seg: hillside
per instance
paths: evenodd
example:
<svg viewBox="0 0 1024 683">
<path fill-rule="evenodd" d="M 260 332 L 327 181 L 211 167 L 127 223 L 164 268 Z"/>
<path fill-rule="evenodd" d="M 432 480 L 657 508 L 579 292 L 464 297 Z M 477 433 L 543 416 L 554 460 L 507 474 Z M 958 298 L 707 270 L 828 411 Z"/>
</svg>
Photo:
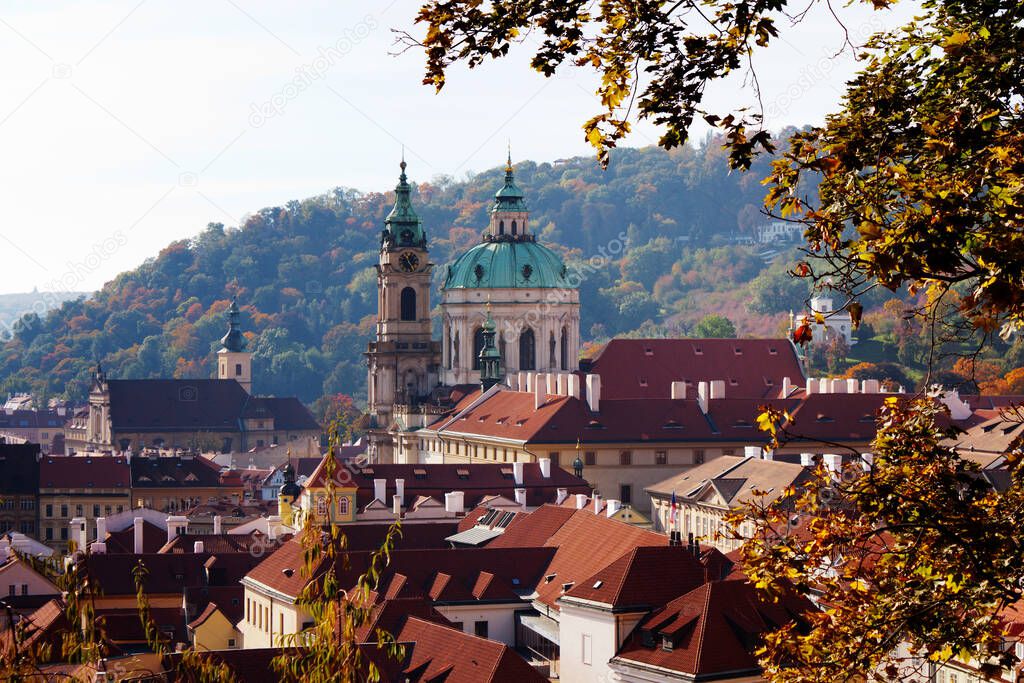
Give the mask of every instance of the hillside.
<svg viewBox="0 0 1024 683">
<path fill-rule="evenodd" d="M 394 198 L 391 192 L 364 193 L 340 188 L 323 195 L 257 211 L 239 228 L 212 223 L 194 239 L 175 241 L 135 270 L 122 273 L 90 298 L 67 302 L 42 318 L 32 315 L 20 322 L 15 338 L 0 348 L 0 391 L 31 391 L 83 400 L 96 359 L 115 377 L 207 377 L 212 373 L 211 355 L 225 327 L 223 312 L 233 294 L 244 309 L 243 323 L 254 357 L 256 388 L 261 394 L 296 395 L 310 403 L 322 395 L 341 392 L 364 397 L 365 367 L 361 354 L 371 334 L 376 298 L 374 265 L 382 221 Z M 707 312 L 727 314 L 741 334 L 776 334 L 783 312 L 801 304 L 805 286 L 786 277 L 782 262 L 768 270 L 753 248 L 730 245 L 738 231 L 750 230 L 764 218 L 758 216 L 766 158 L 748 174 L 730 173 L 717 143 L 665 152 L 654 148 L 618 150 L 607 173 L 590 158 L 517 164 L 517 182 L 525 189 L 536 233 L 573 262 L 606 254 L 607 261 L 594 261 L 581 288 L 583 340 L 600 341 L 614 334 L 684 334 Z M 452 255 L 476 243 L 502 172 L 499 167 L 462 181 L 446 178 L 424 179 L 410 166 L 410 178 L 418 184 L 413 198 L 428 233 L 437 286 Z"/>
</svg>

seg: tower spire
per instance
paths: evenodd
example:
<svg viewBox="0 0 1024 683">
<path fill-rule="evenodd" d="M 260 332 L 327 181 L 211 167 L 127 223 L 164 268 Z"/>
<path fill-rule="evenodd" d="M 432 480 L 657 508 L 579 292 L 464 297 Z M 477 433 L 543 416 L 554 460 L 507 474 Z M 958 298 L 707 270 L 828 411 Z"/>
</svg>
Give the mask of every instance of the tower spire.
<svg viewBox="0 0 1024 683">
<path fill-rule="evenodd" d="M 411 200 L 411 187 L 408 182 L 406 172 L 407 165 L 404 156 L 404 145 L 400 165 L 400 172 L 399 181 L 395 188 L 395 204 L 385 220 L 385 228 L 382 234 L 382 246 L 389 248 L 398 247 L 426 247 L 426 236 L 420 219 L 413 208 Z"/>
<path fill-rule="evenodd" d="M 500 354 L 495 345 L 496 326 L 491 314 L 490 300 L 486 306 L 486 319 L 482 327 L 483 344 L 479 356 L 481 390 L 486 391 L 502 381 L 501 359 Z"/>
<path fill-rule="evenodd" d="M 221 339 L 222 347 L 228 351 L 239 352 L 243 350 L 246 345 L 246 341 L 239 327 L 239 316 L 240 314 L 236 299 L 234 296 L 228 309 L 228 331 Z"/>
</svg>

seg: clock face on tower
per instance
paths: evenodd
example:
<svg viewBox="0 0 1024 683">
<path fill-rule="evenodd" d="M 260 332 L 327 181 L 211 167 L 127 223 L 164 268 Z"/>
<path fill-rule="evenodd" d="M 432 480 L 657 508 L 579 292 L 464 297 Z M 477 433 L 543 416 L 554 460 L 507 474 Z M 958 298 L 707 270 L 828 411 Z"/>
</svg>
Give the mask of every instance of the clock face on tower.
<svg viewBox="0 0 1024 683">
<path fill-rule="evenodd" d="M 412 272 L 418 269 L 420 264 L 418 256 L 412 252 L 404 252 L 399 257 L 398 262 L 401 269 L 406 272 Z"/>
</svg>

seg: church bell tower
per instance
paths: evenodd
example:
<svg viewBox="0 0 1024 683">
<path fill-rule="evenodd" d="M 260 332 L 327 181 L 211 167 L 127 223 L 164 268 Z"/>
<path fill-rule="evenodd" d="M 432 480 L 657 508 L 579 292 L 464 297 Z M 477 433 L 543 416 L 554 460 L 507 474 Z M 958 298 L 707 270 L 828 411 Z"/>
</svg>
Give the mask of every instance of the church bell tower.
<svg viewBox="0 0 1024 683">
<path fill-rule="evenodd" d="M 386 218 L 381 237 L 379 259 L 377 266 L 378 312 L 375 341 L 370 343 L 366 353 L 368 365 L 368 404 L 371 417 L 379 428 L 387 429 L 395 404 L 417 405 L 426 397 L 437 383 L 438 362 L 436 349 L 431 337 L 430 302 L 430 284 L 433 265 L 429 261 L 426 234 L 410 200 L 411 188 L 407 180 L 405 163 L 403 159 L 393 208 Z"/>
</svg>

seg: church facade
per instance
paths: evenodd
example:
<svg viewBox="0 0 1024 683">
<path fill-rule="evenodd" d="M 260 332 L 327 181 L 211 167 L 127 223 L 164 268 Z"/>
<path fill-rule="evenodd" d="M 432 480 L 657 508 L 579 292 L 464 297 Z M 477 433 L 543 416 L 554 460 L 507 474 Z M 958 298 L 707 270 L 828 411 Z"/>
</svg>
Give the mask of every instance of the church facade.
<svg viewBox="0 0 1024 683">
<path fill-rule="evenodd" d="M 482 385 L 522 371 L 568 373 L 577 369 L 580 315 L 578 286 L 572 282 L 562 258 L 536 239 L 524 194 L 517 184 L 510 158 L 506 165 L 504 182 L 495 195 L 487 225 L 481 229 L 480 241 L 445 268 L 440 308 L 441 341 L 432 339 L 433 322 L 430 317 L 430 282 L 432 269 L 426 232 L 412 205 L 403 160 L 394 207 L 385 220 L 378 265 L 378 316 L 375 339 L 367 346 L 368 402 L 371 424 L 368 453 L 373 462 L 403 461 L 403 440 L 411 440 L 413 432 L 450 407 L 454 399 Z M 490 378 L 482 378 L 482 367 Z"/>
</svg>

